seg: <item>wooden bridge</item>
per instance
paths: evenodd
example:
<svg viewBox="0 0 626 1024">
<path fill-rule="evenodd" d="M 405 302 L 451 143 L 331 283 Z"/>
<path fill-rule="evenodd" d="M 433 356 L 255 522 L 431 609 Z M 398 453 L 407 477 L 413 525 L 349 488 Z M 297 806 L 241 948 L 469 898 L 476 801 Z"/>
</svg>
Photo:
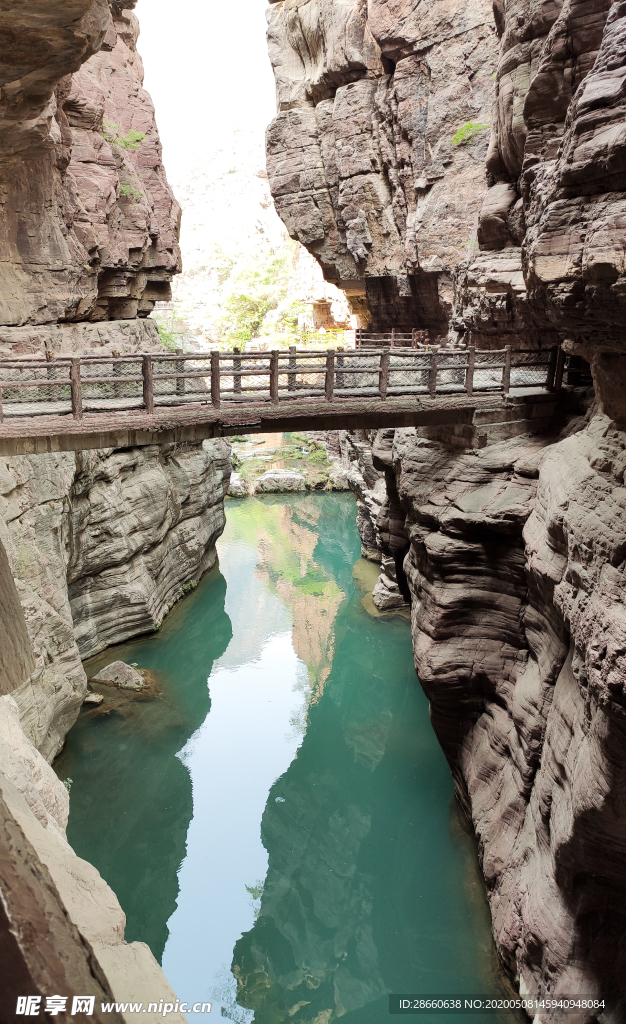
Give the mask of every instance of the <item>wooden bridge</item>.
<svg viewBox="0 0 626 1024">
<path fill-rule="evenodd" d="M 411 426 L 470 423 L 477 407 L 507 401 L 510 393 L 534 399 L 560 392 L 567 369 L 564 353 L 556 348 L 530 351 L 422 348 L 393 348 L 322 351 L 226 352 L 64 357 L 48 359 L 22 358 L 0 360 L 0 455 L 11 455 L 200 440 L 211 437 L 263 431 Z"/>
</svg>

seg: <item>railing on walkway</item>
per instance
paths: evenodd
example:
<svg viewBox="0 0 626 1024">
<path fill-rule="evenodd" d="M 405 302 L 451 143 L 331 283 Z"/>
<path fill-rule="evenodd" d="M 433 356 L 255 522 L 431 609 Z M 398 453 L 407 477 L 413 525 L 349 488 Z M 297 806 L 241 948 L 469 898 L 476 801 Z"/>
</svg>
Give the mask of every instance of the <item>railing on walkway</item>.
<svg viewBox="0 0 626 1024">
<path fill-rule="evenodd" d="M 85 413 L 116 413 L 135 408 L 152 414 L 159 408 L 207 404 L 218 410 L 222 405 L 290 402 L 321 399 L 329 403 L 343 399 L 385 399 L 401 396 L 449 397 L 483 392 L 508 393 L 511 388 L 535 388 L 560 391 L 566 360 L 560 348 L 526 351 L 499 350 L 385 349 L 374 351 L 274 351 L 270 353 L 216 352 L 201 354 L 57 357 L 49 361 L 27 358 L 0 361 L 0 419 L 41 415 L 71 415 L 79 421 Z"/>
<path fill-rule="evenodd" d="M 371 332 L 358 328 L 355 332 L 355 342 L 356 348 L 406 347 L 417 348 L 429 345 L 430 336 L 428 331 L 414 328 L 408 332 L 401 332 L 394 329 L 388 332 Z"/>
</svg>

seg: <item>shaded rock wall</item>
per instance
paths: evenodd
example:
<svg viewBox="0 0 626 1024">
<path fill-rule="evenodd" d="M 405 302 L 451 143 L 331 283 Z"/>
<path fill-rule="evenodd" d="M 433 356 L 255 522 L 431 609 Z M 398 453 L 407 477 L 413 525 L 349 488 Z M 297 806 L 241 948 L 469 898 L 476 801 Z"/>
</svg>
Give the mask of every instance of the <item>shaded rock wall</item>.
<svg viewBox="0 0 626 1024">
<path fill-rule="evenodd" d="M 623 603 L 626 437 L 609 419 L 591 411 L 570 421 L 560 437 L 522 435 L 478 449 L 456 451 L 442 439 L 432 440 L 412 430 L 380 431 L 372 440 L 373 465 L 386 476 L 388 497 L 381 505 L 375 527 L 384 565 L 377 591 L 381 598 L 388 587 L 384 566 L 407 537 L 411 544 L 402 566 L 410 588 L 416 670 L 431 703 L 431 721 L 450 763 L 458 796 L 477 833 L 497 946 L 504 963 L 523 994 L 604 994 L 610 1001 L 609 1021 L 622 1021 L 626 1001 L 622 941 L 626 902 L 623 866 L 626 853 L 626 808 L 624 804 L 625 613 Z M 541 1021 L 567 1020 L 556 1013 L 539 1015 Z M 575 1019 L 591 1023 L 595 1015 L 583 1012 Z"/>
<path fill-rule="evenodd" d="M 223 499 L 230 475 L 229 446 L 220 440 L 181 448 L 171 446 L 4 459 L 0 461 L 0 538 L 4 541 L 36 659 L 36 670 L 14 695 L 20 707 L 22 723 L 27 735 L 49 760 L 57 753 L 76 716 L 87 687 L 81 660 L 129 637 L 155 629 L 189 582 L 197 580 L 215 562 L 215 543 L 224 527 Z"/>
</svg>

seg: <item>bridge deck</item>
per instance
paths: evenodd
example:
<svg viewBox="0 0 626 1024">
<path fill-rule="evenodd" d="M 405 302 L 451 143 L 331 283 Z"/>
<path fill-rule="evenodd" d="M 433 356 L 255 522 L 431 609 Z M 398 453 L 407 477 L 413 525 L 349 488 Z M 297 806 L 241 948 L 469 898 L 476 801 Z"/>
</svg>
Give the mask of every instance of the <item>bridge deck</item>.
<svg viewBox="0 0 626 1024">
<path fill-rule="evenodd" d="M 193 440 L 252 431 L 433 425 L 470 422 L 477 408 L 506 402 L 509 393 L 533 400 L 547 399 L 562 388 L 563 360 L 554 349 L 530 352 L 421 349 L 368 351 L 363 349 L 345 353 L 323 352 L 225 353 L 62 358 L 49 361 L 30 359 L 0 360 L 0 453 L 5 455 Z"/>
</svg>

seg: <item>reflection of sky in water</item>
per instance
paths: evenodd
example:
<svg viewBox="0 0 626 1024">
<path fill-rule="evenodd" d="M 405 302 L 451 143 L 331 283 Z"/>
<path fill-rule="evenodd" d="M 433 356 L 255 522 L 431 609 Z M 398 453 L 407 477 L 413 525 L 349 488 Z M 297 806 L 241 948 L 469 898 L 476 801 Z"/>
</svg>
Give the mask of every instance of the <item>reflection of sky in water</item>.
<svg viewBox="0 0 626 1024">
<path fill-rule="evenodd" d="M 226 609 L 233 625 L 233 638 L 224 655 L 216 663 L 208 683 L 212 706 L 207 719 L 178 754 L 192 776 L 193 814 L 187 838 L 187 855 L 180 869 L 178 907 L 168 922 L 169 934 L 162 965 L 179 998 L 190 1002 L 210 999 L 229 1008 L 229 1016 L 240 1022 L 252 1020 L 251 1012 L 234 1009 L 235 982 L 229 970 L 235 941 L 254 923 L 254 904 L 247 888 L 262 884 L 267 870 L 267 854 L 260 839 L 260 822 L 272 783 L 287 769 L 301 740 L 291 723 L 302 714 L 306 697 L 295 689 L 306 668 L 295 655 L 289 630 L 290 615 L 283 605 L 254 575 L 258 553 L 247 546 L 220 543 L 220 566 L 228 582 Z"/>
</svg>

